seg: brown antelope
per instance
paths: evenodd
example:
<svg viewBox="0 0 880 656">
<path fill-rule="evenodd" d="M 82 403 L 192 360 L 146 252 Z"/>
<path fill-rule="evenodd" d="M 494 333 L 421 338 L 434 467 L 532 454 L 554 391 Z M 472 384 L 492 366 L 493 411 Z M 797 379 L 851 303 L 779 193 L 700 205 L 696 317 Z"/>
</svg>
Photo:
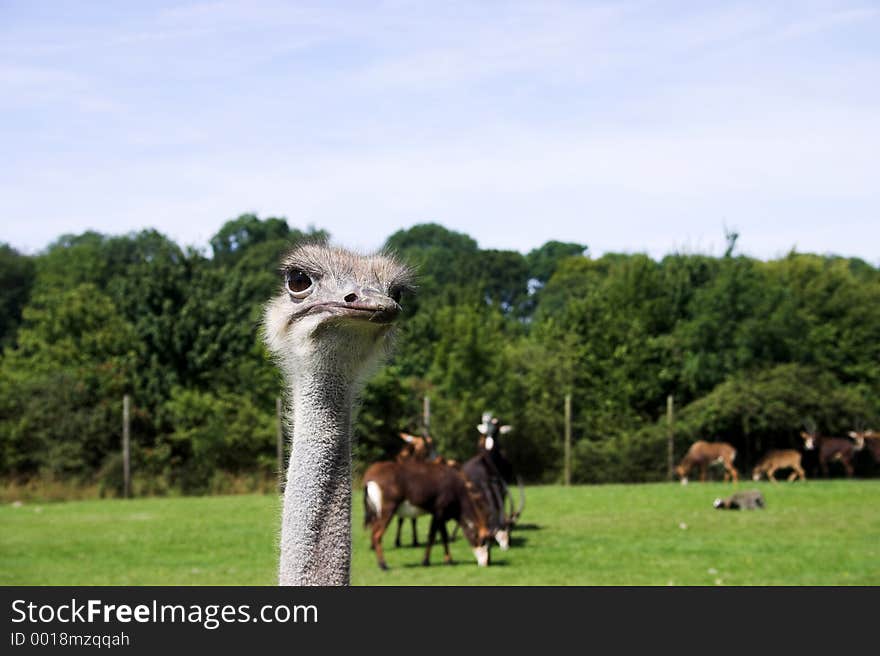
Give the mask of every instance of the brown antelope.
<svg viewBox="0 0 880 656">
<path fill-rule="evenodd" d="M 708 466 L 712 464 L 722 464 L 725 470 L 724 479 L 726 483 L 731 477 L 735 484 L 738 480 L 738 473 L 733 464 L 737 451 L 729 444 L 725 442 L 712 443 L 702 440 L 698 440 L 692 444 L 675 470 L 683 485 L 688 484 L 688 475 L 691 469 L 697 465 L 700 469 L 700 480 L 705 482 Z"/>
<path fill-rule="evenodd" d="M 867 430 L 865 431 L 851 431 L 847 434 L 858 444 L 861 443 L 863 447 L 867 447 L 868 452 L 873 458 L 875 462 L 880 463 L 880 433 L 873 430 Z"/>
<path fill-rule="evenodd" d="M 774 476 L 775 472 L 780 469 L 793 469 L 787 480 L 792 481 L 797 479 L 806 480 L 805 473 L 801 466 L 801 454 L 797 450 L 791 449 L 785 449 L 783 450 L 772 450 L 766 453 L 754 467 L 752 477 L 754 481 L 760 481 L 762 474 L 766 474 L 768 479 L 772 482 L 777 482 Z"/>
<path fill-rule="evenodd" d="M 805 443 L 805 450 L 817 450 L 820 467 L 823 475 L 828 477 L 828 464 L 833 461 L 839 461 L 843 466 L 848 477 L 852 477 L 854 472 L 852 464 L 855 453 L 864 447 L 864 439 L 855 437 L 855 443 L 845 438 L 821 436 L 815 429 L 802 431 L 801 436 Z"/>
<path fill-rule="evenodd" d="M 433 440 L 429 435 L 419 436 L 401 432 L 399 436 L 405 442 L 395 459 L 398 463 L 406 460 L 427 461 L 437 461 L 443 459 L 435 452 Z M 395 540 L 395 547 L 401 547 L 401 540 L 402 526 L 406 517 L 410 518 L 412 531 L 412 546 L 419 546 L 417 535 L 417 519 L 419 515 L 402 515 L 399 510 Z"/>
<path fill-rule="evenodd" d="M 369 527 L 372 547 L 375 551 L 380 569 L 387 569 L 381 545 L 382 537 L 395 514 L 431 514 L 431 521 L 427 547 L 422 565 L 429 565 L 431 549 L 438 531 L 443 541 L 445 562 L 451 562 L 446 525 L 447 520 L 457 520 L 472 548 L 479 566 L 489 565 L 489 531 L 482 500 L 478 492 L 459 470 L 444 463 L 406 460 L 402 462 L 385 461 L 372 464 L 364 474 L 365 525 Z"/>
</svg>

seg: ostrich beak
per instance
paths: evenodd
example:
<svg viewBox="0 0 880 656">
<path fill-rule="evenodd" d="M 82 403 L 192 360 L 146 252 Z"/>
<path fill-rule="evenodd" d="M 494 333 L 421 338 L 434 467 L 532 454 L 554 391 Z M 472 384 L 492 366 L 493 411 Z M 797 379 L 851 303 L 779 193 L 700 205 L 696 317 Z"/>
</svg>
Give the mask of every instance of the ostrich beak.
<svg viewBox="0 0 880 656">
<path fill-rule="evenodd" d="M 390 324 L 394 322 L 400 313 L 401 309 L 400 305 L 388 296 L 374 290 L 358 289 L 345 294 L 343 300 L 333 300 L 314 303 L 295 315 L 291 319 L 301 315 L 317 312 L 327 312 L 332 315 L 366 320 L 378 324 Z"/>
<path fill-rule="evenodd" d="M 344 296 L 344 302 L 340 307 L 344 310 L 350 310 L 353 314 L 364 313 L 370 313 L 369 320 L 379 323 L 391 323 L 397 318 L 401 310 L 400 305 L 393 299 L 377 290 L 370 288 L 361 287 L 351 291 Z"/>
</svg>

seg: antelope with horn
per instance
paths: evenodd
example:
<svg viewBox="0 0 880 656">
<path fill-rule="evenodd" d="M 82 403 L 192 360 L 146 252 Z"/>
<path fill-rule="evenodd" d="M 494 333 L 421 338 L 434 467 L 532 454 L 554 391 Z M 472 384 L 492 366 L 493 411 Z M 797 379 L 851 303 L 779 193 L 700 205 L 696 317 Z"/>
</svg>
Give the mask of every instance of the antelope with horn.
<svg viewBox="0 0 880 656">
<path fill-rule="evenodd" d="M 876 462 L 880 464 L 880 433 L 871 429 L 865 430 L 850 431 L 848 434 L 857 444 L 861 443 L 867 450 Z"/>
<path fill-rule="evenodd" d="M 806 422 L 804 431 L 799 434 L 804 441 L 805 450 L 817 450 L 819 463 L 823 476 L 828 477 L 829 472 L 828 467 L 829 463 L 836 461 L 840 462 L 844 468 L 847 477 L 853 477 L 854 471 L 852 463 L 856 452 L 861 450 L 864 446 L 864 439 L 854 432 L 850 435 L 854 441 L 845 438 L 824 436 L 819 433 L 814 423 Z"/>
<path fill-rule="evenodd" d="M 487 500 L 489 528 L 502 550 L 508 550 L 510 542 L 510 532 L 522 513 L 525 503 L 524 487 L 520 478 L 514 474 L 513 467 L 502 451 L 499 437 L 512 431 L 512 426 L 501 424 L 500 420 L 489 413 L 483 413 L 481 423 L 476 427 L 480 435 L 478 446 L 479 452 L 463 464 L 462 469 L 465 474 Z M 515 481 L 519 489 L 519 506 L 514 510 L 512 497 L 507 486 Z"/>
<path fill-rule="evenodd" d="M 444 459 L 435 452 L 433 440 L 429 435 L 419 436 L 402 432 L 398 434 L 404 443 L 396 457 L 396 462 L 402 462 L 406 460 L 440 462 Z M 417 519 L 422 513 L 414 513 L 414 509 L 402 507 L 398 509 L 396 534 L 395 539 L 395 547 L 401 547 L 401 539 L 402 527 L 405 518 L 410 518 L 412 531 L 412 546 L 419 546 L 417 534 Z"/>
</svg>

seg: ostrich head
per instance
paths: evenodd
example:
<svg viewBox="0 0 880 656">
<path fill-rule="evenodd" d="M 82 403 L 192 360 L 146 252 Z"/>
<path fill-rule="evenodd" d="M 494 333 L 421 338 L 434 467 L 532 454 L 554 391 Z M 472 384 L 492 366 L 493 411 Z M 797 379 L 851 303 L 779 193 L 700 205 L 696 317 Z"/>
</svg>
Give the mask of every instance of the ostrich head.
<svg viewBox="0 0 880 656">
<path fill-rule="evenodd" d="M 363 256 L 338 248 L 317 244 L 308 244 L 296 248 L 283 258 L 281 266 L 282 286 L 280 293 L 268 303 L 265 314 L 265 337 L 267 345 L 286 373 L 295 375 L 305 361 L 321 370 L 340 375 L 352 382 L 361 376 L 384 351 L 392 326 L 400 311 L 401 296 L 411 288 L 411 274 L 409 269 L 388 254 Z"/>
</svg>

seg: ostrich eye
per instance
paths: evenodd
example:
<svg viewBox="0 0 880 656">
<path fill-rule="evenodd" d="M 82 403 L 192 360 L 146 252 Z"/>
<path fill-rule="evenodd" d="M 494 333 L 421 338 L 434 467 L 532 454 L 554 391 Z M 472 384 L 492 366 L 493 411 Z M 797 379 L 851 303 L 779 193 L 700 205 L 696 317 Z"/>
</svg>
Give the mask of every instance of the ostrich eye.
<svg viewBox="0 0 880 656">
<path fill-rule="evenodd" d="M 299 295 L 307 291 L 312 287 L 313 281 L 307 274 L 300 270 L 289 270 L 286 275 L 286 283 L 288 291 L 295 295 Z"/>
<path fill-rule="evenodd" d="M 399 304 L 401 300 L 402 292 L 401 288 L 397 287 L 390 290 L 389 297 L 396 302 L 395 303 Z"/>
</svg>

